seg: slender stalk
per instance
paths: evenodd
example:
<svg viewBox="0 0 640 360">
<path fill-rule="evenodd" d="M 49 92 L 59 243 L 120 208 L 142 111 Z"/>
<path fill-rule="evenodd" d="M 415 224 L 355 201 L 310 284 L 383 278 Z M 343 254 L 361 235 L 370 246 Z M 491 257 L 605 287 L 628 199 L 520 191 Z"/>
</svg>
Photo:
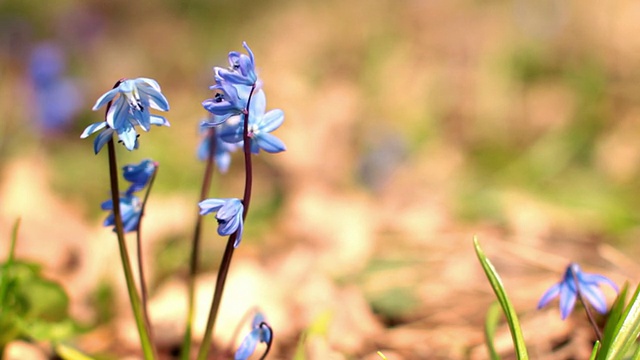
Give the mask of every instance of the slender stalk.
<svg viewBox="0 0 640 360">
<path fill-rule="evenodd" d="M 198 271 L 199 256 L 202 227 L 202 216 L 198 213 L 195 226 L 190 257 L 190 263 L 188 283 L 188 304 L 187 323 L 185 329 L 185 333 L 181 349 L 180 360 L 188 360 L 191 349 L 192 332 L 195 302 L 195 282 Z M 200 194 L 200 201 L 205 200 L 209 193 L 213 176 L 214 162 L 214 158 L 217 144 L 215 128 L 211 128 L 207 133 L 207 137 L 209 142 L 209 151 L 207 155 L 205 172 Z"/>
<path fill-rule="evenodd" d="M 572 274 L 576 287 L 576 292 L 579 299 L 584 308 L 590 323 L 594 331 L 598 341 L 602 342 L 602 334 L 596 322 L 592 312 L 586 301 L 584 299 L 580 287 L 577 275 L 573 270 L 571 270 Z"/>
<path fill-rule="evenodd" d="M 205 331 L 197 358 L 199 360 L 205 360 L 211 347 L 213 330 L 219 309 L 226 280 L 230 266 L 234 250 L 234 245 L 237 235 L 237 231 L 229 237 L 217 276 L 215 290 Z M 243 131 L 243 143 L 245 166 L 245 186 L 243 198 L 243 222 L 246 218 L 251 200 L 252 178 L 251 147 L 251 140 L 248 133 L 250 112 L 249 112 L 251 99 L 255 89 L 255 85 L 253 85 L 250 91 L 244 116 Z"/>
<path fill-rule="evenodd" d="M 112 138 L 108 143 L 109 164 L 112 200 L 115 224 L 120 254 L 127 286 L 128 293 L 139 335 L 145 360 L 149 360 L 157 358 L 155 349 L 151 342 L 140 298 L 136 288 L 124 235 L 124 231 L 120 209 L 120 194 L 118 186 L 118 170 L 116 161 L 114 140 Z"/>
<path fill-rule="evenodd" d="M 270 326 L 265 322 L 261 322 L 259 326 L 263 328 L 263 326 L 269 329 L 269 340 L 267 344 L 266 348 L 263 354 L 260 358 L 260 360 L 264 360 L 269 353 L 271 348 L 274 336 L 272 327 Z"/>
<path fill-rule="evenodd" d="M 139 280 L 143 313 L 146 326 L 149 330 L 149 334 L 151 342 L 154 343 L 154 336 L 148 311 L 148 294 L 143 265 L 142 244 L 141 237 L 142 239 L 141 230 L 141 225 L 149 195 L 158 171 L 158 164 L 154 162 L 154 170 L 149 181 L 145 195 L 141 206 L 140 217 L 136 229 L 136 244 Z"/>
</svg>

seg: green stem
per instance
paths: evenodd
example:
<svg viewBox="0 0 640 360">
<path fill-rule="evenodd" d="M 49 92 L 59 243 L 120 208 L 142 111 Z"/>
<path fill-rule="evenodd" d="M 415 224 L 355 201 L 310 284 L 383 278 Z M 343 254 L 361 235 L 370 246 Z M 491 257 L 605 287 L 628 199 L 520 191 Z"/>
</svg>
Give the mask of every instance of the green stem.
<svg viewBox="0 0 640 360">
<path fill-rule="evenodd" d="M 128 293 L 139 335 L 145 360 L 149 360 L 157 358 L 155 349 L 152 344 L 149 336 L 149 332 L 144 318 L 144 314 L 141 302 L 135 284 L 130 261 L 126 245 L 120 207 L 120 194 L 118 186 L 118 170 L 116 161 L 114 140 L 112 138 L 108 143 L 109 165 L 112 201 L 114 215 L 115 225 L 118 241 L 120 255 L 126 281 Z"/>
<path fill-rule="evenodd" d="M 139 279 L 142 306 L 145 323 L 149 333 L 151 343 L 154 343 L 154 336 L 148 311 L 148 294 L 143 265 L 141 226 L 146 206 L 150 193 L 152 187 L 155 180 L 158 169 L 158 164 L 154 162 L 154 169 L 148 184 L 146 192 L 141 206 L 140 217 L 136 229 L 136 245 Z"/>
<path fill-rule="evenodd" d="M 190 263 L 188 283 L 188 305 L 187 322 L 181 350 L 180 360 L 189 360 L 191 349 L 192 332 L 195 303 L 195 282 L 198 271 L 199 256 L 202 227 L 202 216 L 198 212 L 192 243 L 190 258 Z M 214 160 L 216 149 L 216 135 L 215 128 L 212 128 L 206 133 L 209 140 L 209 151 L 207 156 L 204 176 L 200 194 L 200 202 L 206 199 L 210 189 L 213 176 L 214 164 Z"/>
<path fill-rule="evenodd" d="M 216 284 L 209 315 L 204 335 L 197 359 L 202 360 L 206 359 L 211 346 L 213 330 L 219 309 L 226 280 L 230 266 L 234 250 L 234 245 L 237 235 L 236 231 L 228 239 L 216 280 Z M 249 124 L 249 112 L 251 99 L 255 89 L 255 85 L 253 85 L 249 94 L 246 107 L 246 111 L 244 115 L 243 141 L 243 145 L 245 165 L 245 186 L 243 198 L 243 222 L 246 218 L 251 200 L 252 180 L 251 143 L 248 132 Z"/>
</svg>

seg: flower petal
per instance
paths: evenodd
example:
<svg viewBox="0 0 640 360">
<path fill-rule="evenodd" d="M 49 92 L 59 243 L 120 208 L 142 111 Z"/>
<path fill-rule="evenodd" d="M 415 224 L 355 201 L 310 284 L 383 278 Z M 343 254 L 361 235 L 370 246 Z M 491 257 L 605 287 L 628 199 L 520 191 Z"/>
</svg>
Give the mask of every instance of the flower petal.
<svg viewBox="0 0 640 360">
<path fill-rule="evenodd" d="M 170 124 L 166 118 L 162 116 L 152 114 L 151 116 L 150 114 L 150 124 L 160 126 L 165 126 L 170 127 Z"/>
<path fill-rule="evenodd" d="M 112 139 L 112 134 L 113 136 L 114 130 L 109 128 L 103 131 L 95 138 L 94 143 L 94 153 L 98 155 L 99 152 L 106 143 Z"/>
<path fill-rule="evenodd" d="M 260 337 L 260 329 L 253 329 L 243 340 L 240 346 L 236 352 L 233 360 L 247 360 L 254 352 Z"/>
<path fill-rule="evenodd" d="M 254 142 L 255 142 L 259 148 L 269 153 L 278 153 L 286 150 L 286 146 L 280 139 L 273 135 L 268 133 L 260 133 L 252 139 L 252 146 Z"/>
<path fill-rule="evenodd" d="M 143 94 L 147 96 L 151 107 L 158 110 L 165 111 L 169 111 L 169 104 L 165 96 L 158 90 L 150 86 L 138 86 L 138 90 Z"/>
<path fill-rule="evenodd" d="M 284 112 L 280 109 L 275 109 L 266 113 L 263 117 L 259 125 L 260 131 L 263 132 L 271 132 L 279 128 L 282 124 L 284 120 Z"/>
<path fill-rule="evenodd" d="M 604 283 L 610 286 L 617 292 L 619 292 L 619 288 L 618 287 L 613 281 L 605 276 L 598 274 L 581 273 L 580 275 L 579 273 L 579 280 L 582 282 L 591 284 L 595 284 Z"/>
<path fill-rule="evenodd" d="M 127 121 L 127 125 L 116 129 L 119 138 L 123 143 L 126 148 L 130 151 L 134 150 L 136 147 L 137 141 L 137 133 L 132 125 Z"/>
<path fill-rule="evenodd" d="M 104 121 L 100 122 L 94 123 L 85 128 L 85 129 L 79 138 L 83 139 L 96 132 L 106 127 L 107 123 Z"/>
<path fill-rule="evenodd" d="M 262 118 L 265 113 L 266 105 L 266 98 L 265 94 L 263 90 L 258 90 L 260 91 L 255 92 L 251 98 L 251 101 L 249 105 L 249 124 L 255 124 L 260 123 Z"/>
<path fill-rule="evenodd" d="M 602 314 L 606 313 L 607 309 L 606 300 L 601 290 L 595 285 L 588 286 L 584 286 L 580 283 L 580 293 L 584 296 L 585 300 L 591 304 L 595 310 Z"/>
<path fill-rule="evenodd" d="M 566 319 L 573 309 L 575 305 L 576 299 L 576 293 L 569 288 L 565 283 L 562 282 L 560 292 L 560 303 L 561 317 L 563 320 Z"/>
<path fill-rule="evenodd" d="M 198 204 L 201 210 L 199 215 L 203 215 L 218 211 L 226 202 L 228 200 L 224 199 L 220 199 L 212 198 L 211 199 L 207 199 L 202 201 Z"/>
<path fill-rule="evenodd" d="M 552 300 L 557 297 L 560 293 L 560 283 L 558 283 L 553 286 L 546 291 L 541 298 L 537 306 L 538 310 L 545 306 Z"/>
<path fill-rule="evenodd" d="M 118 93 L 119 92 L 119 88 L 117 87 L 115 88 L 110 90 L 102 95 L 96 102 L 93 108 L 91 109 L 94 111 L 98 109 L 106 104 L 110 101 L 113 100 Z"/>
</svg>

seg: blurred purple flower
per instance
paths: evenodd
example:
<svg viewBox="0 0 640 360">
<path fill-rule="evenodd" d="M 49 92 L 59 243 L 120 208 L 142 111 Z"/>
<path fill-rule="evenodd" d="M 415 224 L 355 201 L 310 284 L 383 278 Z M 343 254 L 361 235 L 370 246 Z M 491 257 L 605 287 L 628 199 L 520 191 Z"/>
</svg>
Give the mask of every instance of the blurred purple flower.
<svg viewBox="0 0 640 360">
<path fill-rule="evenodd" d="M 586 273 L 582 271 L 579 265 L 575 263 L 571 263 L 566 270 L 562 281 L 556 284 L 546 291 L 540 300 L 538 306 L 539 309 L 545 306 L 556 297 L 560 298 L 559 303 L 562 320 L 566 319 L 573 309 L 575 305 L 578 294 L 578 290 L 587 302 L 591 304 L 596 311 L 603 314 L 607 312 L 607 307 L 604 295 L 599 288 L 599 283 L 604 283 L 609 285 L 617 292 L 619 287 L 611 280 L 603 275 Z M 578 286 L 575 284 L 574 274 L 578 281 Z"/>
<path fill-rule="evenodd" d="M 200 210 L 200 215 L 205 215 L 216 211 L 216 217 L 218 224 L 218 234 L 222 236 L 230 235 L 237 232 L 236 238 L 234 243 L 234 247 L 238 246 L 241 240 L 243 231 L 243 214 L 244 208 L 241 200 L 234 198 L 219 199 L 212 198 L 203 201 L 199 203 Z"/>
<path fill-rule="evenodd" d="M 120 209 L 124 231 L 125 233 L 135 231 L 140 220 L 142 205 L 138 197 L 131 195 L 120 196 Z M 113 201 L 110 199 L 103 202 L 101 205 L 102 210 L 110 210 L 111 212 L 105 220 L 103 225 L 106 227 L 110 226 L 114 226 L 113 230 L 115 233 L 115 217 L 113 211 Z"/>
<path fill-rule="evenodd" d="M 211 128 L 200 125 L 200 131 L 206 133 L 198 149 L 198 156 L 200 160 L 204 161 L 206 160 L 211 149 L 212 142 L 215 141 L 215 148 L 214 159 L 217 167 L 221 173 L 225 173 L 228 171 L 231 161 L 231 155 L 230 153 L 235 151 L 240 147 L 242 143 L 238 144 L 233 144 L 222 141 L 219 135 L 221 129 L 227 124 L 225 123 L 215 127 L 213 130 Z"/>
<path fill-rule="evenodd" d="M 123 167 L 123 175 L 125 179 L 131 183 L 130 187 L 127 189 L 126 194 L 128 196 L 134 193 L 143 189 L 147 184 L 152 176 L 155 172 L 158 165 L 155 161 L 149 159 L 145 159 L 138 164 L 130 164 Z"/>
<path fill-rule="evenodd" d="M 35 120 L 39 128 L 46 133 L 58 133 L 63 131 L 71 122 L 80 109 L 81 99 L 81 94 L 76 83 L 64 75 L 66 67 L 64 54 L 61 48 L 53 43 L 42 43 L 33 48 L 29 62 L 29 71 L 34 97 Z"/>
<path fill-rule="evenodd" d="M 235 354 L 234 360 L 246 360 L 252 355 L 256 347 L 259 342 L 270 344 L 272 337 L 272 332 L 270 327 L 265 323 L 264 317 L 261 313 L 257 313 L 254 317 L 252 323 L 252 329 L 248 335 L 243 340 Z"/>
</svg>

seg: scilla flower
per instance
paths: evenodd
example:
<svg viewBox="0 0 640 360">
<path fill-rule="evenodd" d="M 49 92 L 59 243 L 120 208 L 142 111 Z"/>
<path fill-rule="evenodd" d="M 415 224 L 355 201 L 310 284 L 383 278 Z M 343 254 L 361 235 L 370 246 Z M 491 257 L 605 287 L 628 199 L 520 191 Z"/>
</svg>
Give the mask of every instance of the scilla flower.
<svg viewBox="0 0 640 360">
<path fill-rule="evenodd" d="M 562 281 L 556 284 L 546 291 L 540 300 L 538 306 L 539 309 L 545 306 L 554 298 L 559 297 L 559 303 L 562 320 L 566 319 L 573 309 L 575 305 L 578 294 L 578 290 L 586 302 L 590 303 L 596 311 L 603 314 L 607 312 L 607 307 L 604 295 L 599 288 L 599 284 L 603 283 L 609 285 L 617 292 L 619 287 L 611 280 L 603 275 L 586 273 L 582 271 L 579 265 L 575 263 L 571 263 L 566 270 Z M 575 277 L 579 281 L 576 287 Z"/>
<path fill-rule="evenodd" d="M 262 314 L 260 312 L 254 316 L 252 323 L 252 330 L 243 340 L 234 357 L 235 360 L 246 360 L 252 355 L 256 347 L 259 342 L 270 344 L 272 339 L 272 332 L 270 327 L 266 323 Z"/>
<path fill-rule="evenodd" d="M 284 120 L 284 114 L 282 110 L 276 109 L 265 113 L 266 107 L 266 97 L 263 91 L 261 89 L 253 95 L 250 103 L 248 136 L 251 140 L 251 152 L 257 154 L 261 149 L 269 153 L 277 153 L 286 150 L 286 147 L 280 139 L 270 133 L 280 127 Z M 236 126 L 228 126 L 222 129 L 220 135 L 223 140 L 230 143 L 236 143 L 242 141 L 244 124 L 243 121 L 239 121 Z"/>
<path fill-rule="evenodd" d="M 231 162 L 231 154 L 229 153 L 236 151 L 242 144 L 233 144 L 222 141 L 220 137 L 220 131 L 226 124 L 221 124 L 215 128 L 215 134 L 210 133 L 211 128 L 200 125 L 200 131 L 206 134 L 198 149 L 198 158 L 203 161 L 206 160 L 211 149 L 212 143 L 215 145 L 214 159 L 217 167 L 222 174 L 227 172 Z"/>
<path fill-rule="evenodd" d="M 230 235 L 237 232 L 236 238 L 234 243 L 234 247 L 237 247 L 241 241 L 243 229 L 243 214 L 244 208 L 241 200 L 234 198 L 229 198 L 225 199 L 208 199 L 199 203 L 200 211 L 200 215 L 205 215 L 216 211 L 216 218 L 218 222 L 218 234 L 222 236 Z"/>
<path fill-rule="evenodd" d="M 148 78 L 125 79 L 116 87 L 101 96 L 92 109 L 96 110 L 113 100 L 113 102 L 106 116 L 106 121 L 92 124 L 86 128 L 80 138 L 85 138 L 99 130 L 103 130 L 94 141 L 94 149 L 96 153 L 111 139 L 114 132 L 118 135 L 120 140 L 129 151 L 138 147 L 135 125 L 139 125 L 144 131 L 149 131 L 150 125 L 169 126 L 169 122 L 164 117 L 151 114 L 149 110 L 151 108 L 163 111 L 169 111 L 169 103 L 162 93 L 160 87 L 156 81 Z"/>
<path fill-rule="evenodd" d="M 120 209 L 124 231 L 125 233 L 135 231 L 140 220 L 142 205 L 139 198 L 133 195 L 120 196 Z M 102 210 L 110 210 L 111 212 L 104 222 L 104 227 L 114 226 L 113 230 L 115 233 L 115 217 L 113 211 L 113 201 L 110 199 L 101 204 Z"/>
<path fill-rule="evenodd" d="M 152 160 L 146 159 L 135 165 L 131 164 L 127 165 L 122 168 L 124 179 L 131 183 L 131 184 L 126 193 L 128 195 L 141 190 L 145 187 L 156 170 L 158 164 Z"/>
<path fill-rule="evenodd" d="M 243 42 L 243 46 L 247 51 L 248 55 L 233 51 L 229 53 L 228 57 L 230 65 L 230 69 L 227 69 L 216 67 L 214 69 L 216 76 L 232 84 L 252 86 L 258 81 L 258 78 L 255 71 L 255 66 L 254 55 L 246 42 Z"/>
<path fill-rule="evenodd" d="M 223 81 L 209 88 L 217 91 L 212 99 L 207 99 L 202 102 L 203 107 L 212 114 L 214 115 L 209 121 L 201 123 L 202 125 L 212 127 L 220 124 L 232 116 L 244 113 L 247 100 L 247 97 L 241 97 L 236 87 L 230 83 Z"/>
</svg>

